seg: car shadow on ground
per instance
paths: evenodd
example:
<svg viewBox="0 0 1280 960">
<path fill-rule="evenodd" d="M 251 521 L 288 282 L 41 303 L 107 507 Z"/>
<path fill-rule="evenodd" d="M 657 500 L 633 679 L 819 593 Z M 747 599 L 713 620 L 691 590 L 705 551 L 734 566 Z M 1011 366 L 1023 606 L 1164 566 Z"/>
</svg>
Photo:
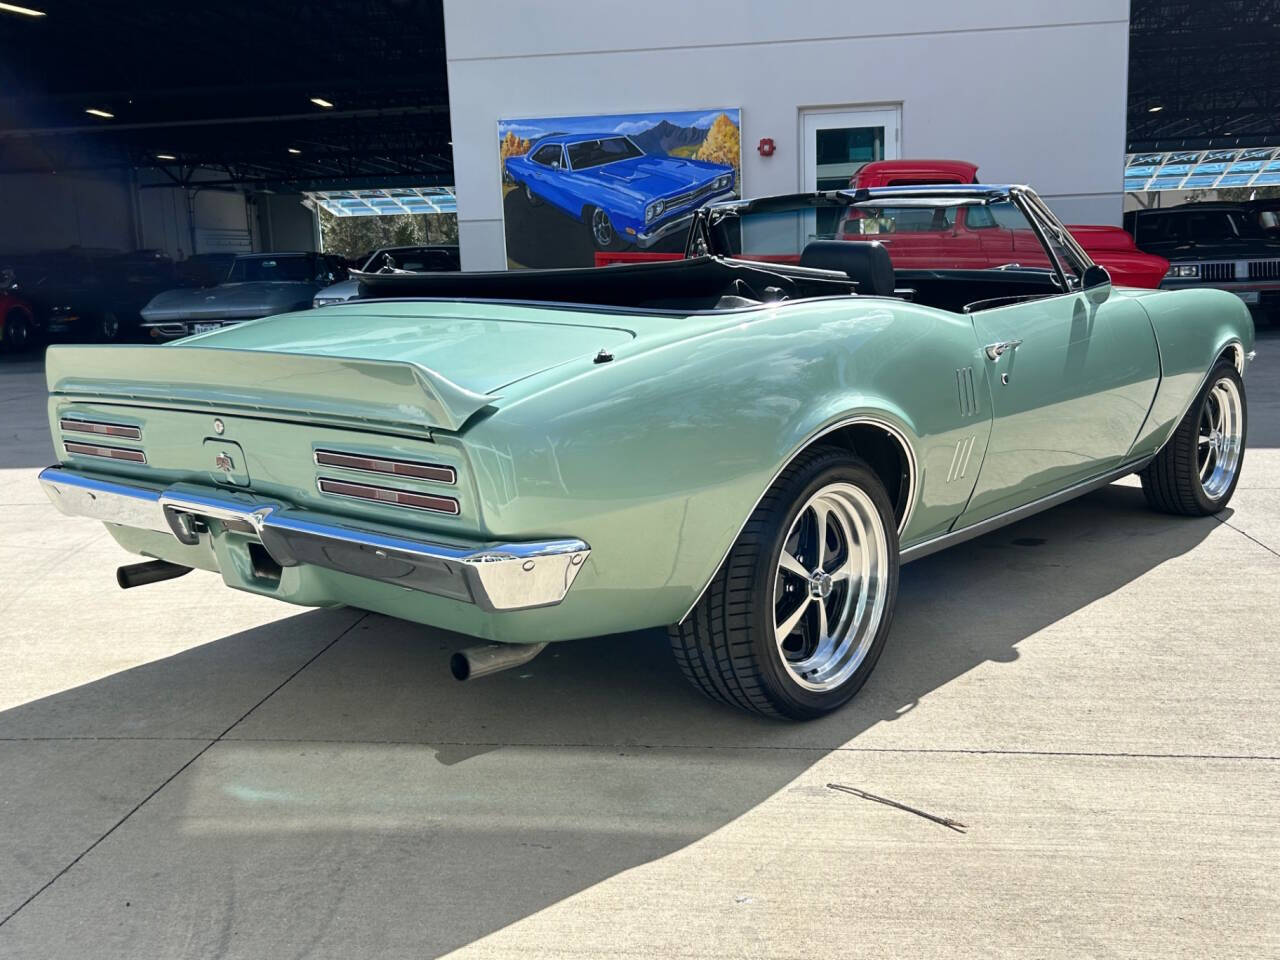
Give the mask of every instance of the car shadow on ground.
<svg viewBox="0 0 1280 960">
<path fill-rule="evenodd" d="M 1219 523 L 1153 515 L 1134 486 L 1113 487 L 904 568 L 895 626 L 877 670 L 855 701 L 830 718 L 804 725 L 768 721 L 710 703 L 683 682 L 658 631 L 555 645 L 526 667 L 463 685 L 450 678 L 446 659 L 466 639 L 369 614 L 240 722 L 23 912 L 10 927 L 21 947 L 24 928 L 41 933 L 41 955 L 81 947 L 101 955 L 193 955 L 215 952 L 234 934 L 235 955 L 440 956 L 608 879 L 699 841 L 752 810 L 835 749 L 858 747 L 858 738 L 880 724 L 893 724 L 940 687 L 987 662 L 1016 662 L 1019 642 L 1198 545 Z M 331 626 L 336 612 L 317 611 L 251 630 L 0 713 L 0 737 L 160 737 L 183 735 L 186 719 L 243 681 L 243 662 L 298 621 Z M 13 818 L 0 830 L 21 832 L 24 824 Z"/>
</svg>

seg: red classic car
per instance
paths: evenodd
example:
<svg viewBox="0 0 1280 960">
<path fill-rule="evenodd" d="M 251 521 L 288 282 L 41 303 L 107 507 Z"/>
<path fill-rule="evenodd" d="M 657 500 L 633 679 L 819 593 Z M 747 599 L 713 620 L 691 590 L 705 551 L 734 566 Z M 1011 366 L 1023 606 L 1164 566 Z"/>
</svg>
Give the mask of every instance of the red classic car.
<svg viewBox="0 0 1280 960">
<path fill-rule="evenodd" d="M 813 224 L 816 232 L 850 240 L 874 238 L 887 246 L 895 267 L 910 269 L 942 259 L 974 269 L 1008 266 L 1047 266 L 1039 240 L 1025 229 L 1025 219 L 1017 229 L 1013 222 L 1001 223 L 1006 211 L 997 205 L 990 208 L 979 207 L 888 209 L 872 219 L 864 210 L 853 208 L 835 224 Z M 1103 225 L 1067 225 L 1073 236 L 1095 261 L 1106 268 L 1117 285 L 1157 289 L 1168 271 L 1168 260 L 1138 251 L 1132 237 L 1122 227 Z M 978 166 L 964 161 L 933 159 L 876 161 L 863 166 L 849 183 L 852 189 L 864 188 L 977 183 Z M 596 265 L 640 260 L 679 259 L 681 254 L 632 253 L 596 253 Z"/>
</svg>

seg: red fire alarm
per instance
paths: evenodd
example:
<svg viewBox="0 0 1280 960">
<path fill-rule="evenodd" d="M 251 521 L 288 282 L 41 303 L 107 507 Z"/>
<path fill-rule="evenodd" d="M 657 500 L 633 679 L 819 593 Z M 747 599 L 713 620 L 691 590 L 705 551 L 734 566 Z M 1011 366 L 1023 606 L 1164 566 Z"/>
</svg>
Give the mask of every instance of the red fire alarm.
<svg viewBox="0 0 1280 960">
<path fill-rule="evenodd" d="M 771 138 L 762 138 L 759 142 L 757 149 L 760 155 L 766 157 L 773 155 L 775 151 L 775 141 Z"/>
</svg>

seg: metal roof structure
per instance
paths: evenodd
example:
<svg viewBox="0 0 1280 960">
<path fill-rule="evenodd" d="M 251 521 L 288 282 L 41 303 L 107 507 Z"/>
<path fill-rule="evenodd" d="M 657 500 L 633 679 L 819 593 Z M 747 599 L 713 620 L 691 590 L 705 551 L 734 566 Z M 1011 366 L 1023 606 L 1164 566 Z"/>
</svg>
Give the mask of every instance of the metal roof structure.
<svg viewBox="0 0 1280 960">
<path fill-rule="evenodd" d="M 307 191 L 304 195 L 311 201 L 331 214 L 341 217 L 413 214 L 457 213 L 456 197 L 452 188 L 421 188 L 317 191 Z"/>
<path fill-rule="evenodd" d="M 155 168 L 173 182 L 189 182 L 197 168 L 215 171 L 221 183 L 320 188 L 329 185 L 447 185 L 453 182 L 441 0 L 332 0 L 307 4 L 214 0 L 142 5 L 124 0 L 30 0 L 45 17 L 0 16 L 0 173 Z"/>
<path fill-rule="evenodd" d="M 1124 191 L 1149 191 L 1274 186 L 1280 186 L 1280 147 L 1154 152 L 1127 155 L 1124 176 Z"/>
<path fill-rule="evenodd" d="M 1280 146 L 1280 0 L 1131 0 L 1127 150 L 1129 154 Z M 1207 162 L 1201 156 L 1188 163 Z"/>
</svg>

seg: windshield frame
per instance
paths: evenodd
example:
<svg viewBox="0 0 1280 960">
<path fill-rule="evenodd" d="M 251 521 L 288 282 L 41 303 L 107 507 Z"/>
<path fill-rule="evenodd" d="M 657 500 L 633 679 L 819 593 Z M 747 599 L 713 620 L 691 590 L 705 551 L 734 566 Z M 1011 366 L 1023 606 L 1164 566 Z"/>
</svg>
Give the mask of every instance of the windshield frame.
<svg viewBox="0 0 1280 960">
<path fill-rule="evenodd" d="M 740 200 L 729 200 L 706 205 L 696 210 L 687 237 L 684 255 L 688 258 L 707 255 L 736 258 L 732 252 L 716 250 L 713 227 L 725 218 L 760 213 L 778 213 L 876 203 L 883 205 L 958 206 L 1010 201 L 1027 219 L 1051 266 L 1051 271 L 1061 291 L 1073 292 L 1081 288 L 1084 273 L 1094 262 L 1066 228 L 1030 188 L 1023 185 L 952 184 L 871 188 L 851 190 L 819 191 Z M 1051 234 L 1071 259 L 1071 272 L 1064 266 L 1049 239 Z"/>
</svg>

